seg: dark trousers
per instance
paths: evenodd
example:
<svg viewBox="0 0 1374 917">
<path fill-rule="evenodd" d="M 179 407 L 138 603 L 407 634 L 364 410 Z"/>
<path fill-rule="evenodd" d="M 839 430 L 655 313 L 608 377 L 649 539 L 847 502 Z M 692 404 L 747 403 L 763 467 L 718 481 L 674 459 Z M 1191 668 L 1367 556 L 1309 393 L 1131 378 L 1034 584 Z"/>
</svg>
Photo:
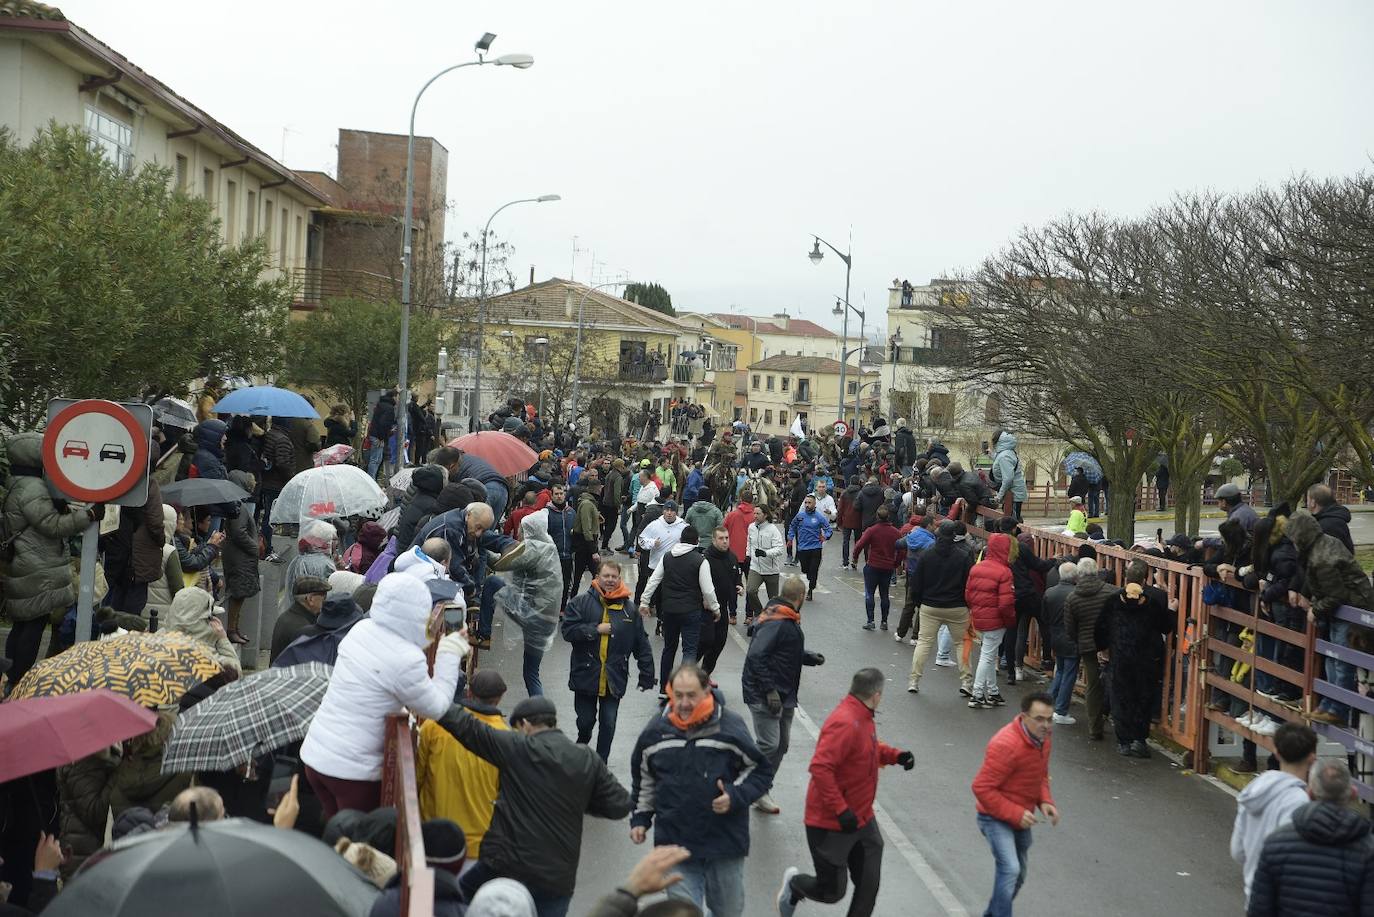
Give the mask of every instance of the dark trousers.
<svg viewBox="0 0 1374 917">
<path fill-rule="evenodd" d="M 889 594 L 892 575 L 892 571 L 877 569 L 866 563 L 863 568 L 865 603 L 868 623 L 874 622 L 875 590 L 881 597 L 881 619 L 884 623 L 889 619 L 890 605 L 890 598 Z"/>
<path fill-rule="evenodd" d="M 616 527 L 618 516 L 618 512 L 616 508 L 602 506 L 603 519 L 601 530 L 601 538 L 600 547 L 603 552 L 609 550 L 609 541 Z"/>
<path fill-rule="evenodd" d="M 332 777 L 319 773 L 307 765 L 304 769 L 308 781 L 320 802 L 322 817 L 326 821 L 342 809 L 355 809 L 368 812 L 380 807 L 381 781 L 359 781 Z"/>
<path fill-rule="evenodd" d="M 847 913 L 849 917 L 869 917 L 873 912 L 880 883 L 883 842 L 875 818 L 852 834 L 806 826 L 806 834 L 816 875 L 796 875 L 791 882 L 792 899 L 807 899 L 826 904 L 836 903 L 844 897 L 846 890 L 846 872 L 856 888 Z"/>
<path fill-rule="evenodd" d="M 660 681 L 666 688 L 669 677 L 674 667 L 679 641 L 682 647 L 682 663 L 697 661 L 700 632 L 700 618 L 696 613 L 684 615 L 669 615 L 661 617 L 662 633 L 664 644 L 660 664 Z"/>
<path fill-rule="evenodd" d="M 560 601 L 560 612 L 563 610 L 570 595 L 570 590 L 573 585 L 573 579 L 572 575 L 573 567 L 573 557 L 562 557 L 560 554 L 560 564 L 562 583 L 562 593 Z"/>
<path fill-rule="evenodd" d="M 269 553 L 275 553 L 273 542 L 273 531 L 270 521 L 271 510 L 276 499 L 280 496 L 281 488 L 263 485 L 260 489 L 261 493 L 258 509 L 260 517 L 258 521 L 260 530 L 267 542 L 267 549 Z"/>
<path fill-rule="evenodd" d="M 713 671 L 729 637 L 729 614 L 734 612 L 734 602 L 731 601 L 728 610 L 724 602 L 719 620 L 713 621 L 706 617 L 702 619 L 699 631 L 699 658 L 702 668 L 709 673 Z"/>
<path fill-rule="evenodd" d="M 1008 669 L 1023 666 L 1028 646 L 1030 623 L 1034 621 L 1041 621 L 1042 601 L 1038 592 L 1033 592 L 1016 596 L 1015 603 L 1017 622 L 1015 639 L 1005 639 L 1003 645 L 1003 651 Z M 1042 638 L 1042 659 L 1048 655 L 1048 645 L 1044 643 L 1046 632 L 1042 625 L 1041 632 Z"/>
<path fill-rule="evenodd" d="M 596 551 L 596 544 L 579 538 L 574 550 L 574 556 L 571 580 L 568 591 L 569 600 L 576 595 L 579 589 L 583 573 L 589 573 L 594 580 L 596 576 L 600 565 L 592 559 Z"/>
<path fill-rule="evenodd" d="M 1124 665 L 1120 661 L 1113 658 L 1109 680 L 1111 715 L 1118 743 L 1127 744 L 1148 739 L 1151 719 L 1150 701 L 1152 694 L 1153 660 Z"/>
<path fill-rule="evenodd" d="M 842 529 L 842 562 L 850 560 L 851 537 L 856 544 L 860 536 L 860 530 L 846 527 Z"/>
<path fill-rule="evenodd" d="M 103 603 L 117 611 L 140 616 L 147 604 L 148 583 L 137 583 L 132 581 L 132 571 L 123 571 L 115 578 L 119 581 L 111 580 L 109 591 Z"/>
<path fill-rule="evenodd" d="M 1169 488 L 1169 483 L 1167 480 L 1161 483 L 1157 481 L 1158 501 L 1158 511 L 1164 511 L 1167 509 L 1167 496 Z"/>
<path fill-rule="evenodd" d="M 597 733 L 596 751 L 603 761 L 607 761 L 615 733 L 620 699 L 609 694 L 600 696 L 582 692 L 574 692 L 574 703 L 578 744 L 589 744 L 594 726 L 599 726 Z"/>
<path fill-rule="evenodd" d="M 810 589 L 814 590 L 816 586 L 822 558 L 822 548 L 798 549 L 796 555 L 802 573 L 807 579 Z"/>
<path fill-rule="evenodd" d="M 908 575 L 902 612 L 897 627 L 897 634 L 905 639 L 908 635 L 913 639 L 919 636 L 919 616 L 917 612 L 916 596 L 910 585 L 910 577 Z"/>
<path fill-rule="evenodd" d="M 43 635 L 49 623 L 49 617 L 45 615 L 37 618 L 23 621 L 13 621 L 5 646 L 5 656 L 13 662 L 8 674 L 8 689 L 12 690 L 37 661 Z"/>
</svg>

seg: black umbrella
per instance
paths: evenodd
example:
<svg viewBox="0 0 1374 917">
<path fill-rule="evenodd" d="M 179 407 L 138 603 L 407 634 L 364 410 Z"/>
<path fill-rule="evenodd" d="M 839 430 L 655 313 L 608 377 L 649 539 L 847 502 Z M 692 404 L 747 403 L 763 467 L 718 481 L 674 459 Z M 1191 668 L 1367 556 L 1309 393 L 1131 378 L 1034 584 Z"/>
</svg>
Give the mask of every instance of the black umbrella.
<svg viewBox="0 0 1374 917">
<path fill-rule="evenodd" d="M 165 486 L 160 490 L 164 502 L 185 507 L 238 502 L 249 499 L 250 495 L 235 483 L 220 479 L 189 478 Z"/>
<path fill-rule="evenodd" d="M 326 844 L 306 834 L 236 818 L 190 826 L 182 824 L 116 842 L 109 853 L 79 872 L 43 912 L 48 917 L 72 915 L 187 917 L 234 917 L 247 914 L 336 915 L 340 917 L 367 917 L 380 891 Z"/>
</svg>

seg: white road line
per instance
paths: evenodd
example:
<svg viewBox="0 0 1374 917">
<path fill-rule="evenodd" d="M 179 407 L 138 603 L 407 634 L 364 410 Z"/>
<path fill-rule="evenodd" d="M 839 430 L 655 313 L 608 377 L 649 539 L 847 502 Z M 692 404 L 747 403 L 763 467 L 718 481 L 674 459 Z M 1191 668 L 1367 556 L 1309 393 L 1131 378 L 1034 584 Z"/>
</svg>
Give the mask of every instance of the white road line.
<svg viewBox="0 0 1374 917">
<path fill-rule="evenodd" d="M 939 905 L 946 917 L 969 917 L 969 912 L 961 905 L 956 897 L 930 864 L 879 803 L 875 799 L 874 808 L 875 816 L 883 833 L 895 849 L 902 855 L 918 878 Z M 801 723 L 815 742 L 819 739 L 820 727 L 799 704 L 795 710 L 795 721 Z M 741 650 L 747 653 L 749 644 L 736 628 L 730 627 L 730 634 Z"/>
</svg>

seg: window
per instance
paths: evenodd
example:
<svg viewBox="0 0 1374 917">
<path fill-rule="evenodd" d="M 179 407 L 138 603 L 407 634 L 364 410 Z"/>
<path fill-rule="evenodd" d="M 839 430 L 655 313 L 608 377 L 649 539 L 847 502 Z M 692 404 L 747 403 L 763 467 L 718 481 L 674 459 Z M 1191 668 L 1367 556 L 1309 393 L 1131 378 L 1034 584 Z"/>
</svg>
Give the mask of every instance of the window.
<svg viewBox="0 0 1374 917">
<path fill-rule="evenodd" d="M 235 244 L 238 239 L 238 200 L 237 195 L 238 187 L 236 182 L 231 180 L 226 183 L 225 218 L 225 237 L 228 244 Z"/>
<path fill-rule="evenodd" d="M 790 381 L 790 377 L 785 376 L 781 378 L 781 391 L 785 393 L 789 391 Z"/>
<path fill-rule="evenodd" d="M 773 411 L 770 409 L 765 409 L 764 414 L 764 425 L 767 426 L 772 424 L 773 420 L 772 421 Z"/>
<path fill-rule="evenodd" d="M 250 239 L 254 237 L 256 233 L 257 201 L 257 197 L 256 192 L 250 191 L 246 195 L 245 218 L 245 235 Z"/>
<path fill-rule="evenodd" d="M 811 382 L 809 378 L 802 378 L 798 380 L 797 387 L 796 400 L 800 402 L 809 402 L 811 399 Z"/>
<path fill-rule="evenodd" d="M 759 419 L 759 410 L 756 408 L 750 408 L 750 424 L 757 424 Z"/>
<path fill-rule="evenodd" d="M 928 417 L 929 425 L 934 428 L 948 428 L 953 426 L 955 407 L 955 396 L 951 393 L 930 393 L 928 400 Z"/>
<path fill-rule="evenodd" d="M 782 426 L 786 426 L 788 422 L 788 417 L 786 411 L 780 410 L 778 413 L 778 423 Z"/>
<path fill-rule="evenodd" d="M 187 157 L 178 153 L 175 158 L 175 170 L 174 172 L 175 190 L 185 193 L 189 190 L 188 186 L 189 178 L 189 165 Z"/>
<path fill-rule="evenodd" d="M 775 387 L 775 377 L 772 375 L 768 375 L 766 378 L 766 391 L 774 391 Z"/>
<path fill-rule="evenodd" d="M 215 174 L 213 170 L 208 168 L 203 170 L 202 181 L 202 195 L 205 199 L 213 204 L 216 198 L 215 193 Z"/>
<path fill-rule="evenodd" d="M 267 251 L 270 255 L 274 242 L 274 210 L 273 201 L 269 199 L 264 199 L 264 239 Z"/>
<path fill-rule="evenodd" d="M 802 412 L 798 412 L 796 416 L 799 419 L 803 426 L 809 428 L 809 413 L 804 411 Z"/>
<path fill-rule="evenodd" d="M 280 212 L 280 228 L 278 261 L 279 267 L 285 268 L 287 260 L 289 227 L 289 213 L 287 208 L 283 207 Z"/>
<path fill-rule="evenodd" d="M 992 424 L 1000 424 L 1000 419 L 1001 403 L 999 394 L 994 393 L 987 396 L 985 404 L 985 423 Z"/>
<path fill-rule="evenodd" d="M 298 215 L 295 220 L 295 259 L 298 264 L 304 262 L 305 235 L 302 216 Z"/>
<path fill-rule="evenodd" d="M 733 419 L 737 421 L 742 419 L 743 413 L 743 408 L 736 405 L 733 409 Z"/>
<path fill-rule="evenodd" d="M 538 335 L 525 335 L 524 340 L 524 354 L 526 359 L 542 363 L 547 357 L 549 342 L 548 338 Z"/>
<path fill-rule="evenodd" d="M 852 396 L 857 394 L 858 390 L 858 382 L 852 379 L 847 381 L 847 395 Z"/>
<path fill-rule="evenodd" d="M 91 146 L 105 154 L 120 171 L 129 172 L 133 167 L 133 130 L 131 125 L 92 107 L 87 107 L 85 117 L 86 128 L 90 137 Z"/>
<path fill-rule="evenodd" d="M 758 390 L 760 386 L 760 374 L 752 374 L 752 390 Z"/>
</svg>

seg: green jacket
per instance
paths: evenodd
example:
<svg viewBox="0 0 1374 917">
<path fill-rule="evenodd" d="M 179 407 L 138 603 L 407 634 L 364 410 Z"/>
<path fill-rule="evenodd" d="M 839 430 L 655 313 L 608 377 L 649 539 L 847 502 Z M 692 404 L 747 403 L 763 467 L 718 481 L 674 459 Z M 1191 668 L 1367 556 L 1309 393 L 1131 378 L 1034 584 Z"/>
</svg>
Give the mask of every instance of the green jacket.
<svg viewBox="0 0 1374 917">
<path fill-rule="evenodd" d="M 573 533 L 594 544 L 599 543 L 600 535 L 600 514 L 597 495 L 585 490 L 579 497 L 576 509 Z"/>
<path fill-rule="evenodd" d="M 723 524 L 724 516 L 720 509 L 708 499 L 697 499 L 686 511 L 684 518 L 688 524 L 693 526 L 698 533 L 702 544 L 708 543 L 715 528 Z"/>
<path fill-rule="evenodd" d="M 70 877 L 86 858 L 103 847 L 111 793 L 111 780 L 120 758 L 107 749 L 56 769 L 60 811 L 60 829 L 63 842 L 72 848 L 71 856 L 62 866 L 63 877 Z"/>
<path fill-rule="evenodd" d="M 5 611 L 13 621 L 27 621 L 45 617 L 74 603 L 76 598 L 69 561 L 68 538 L 82 534 L 91 520 L 86 512 L 59 508 L 41 475 L 41 433 L 23 433 L 10 438 L 7 444 L 13 479 L 3 505 L 4 529 L 12 539 L 13 559 L 3 585 Z"/>
<path fill-rule="evenodd" d="M 1337 608 L 1346 605 L 1374 611 L 1374 588 L 1358 563 L 1339 540 L 1321 531 L 1319 522 L 1306 509 L 1299 509 L 1289 517 L 1285 532 L 1297 549 L 1304 571 L 1300 593 L 1310 600 L 1314 616 L 1328 620 Z"/>
</svg>

